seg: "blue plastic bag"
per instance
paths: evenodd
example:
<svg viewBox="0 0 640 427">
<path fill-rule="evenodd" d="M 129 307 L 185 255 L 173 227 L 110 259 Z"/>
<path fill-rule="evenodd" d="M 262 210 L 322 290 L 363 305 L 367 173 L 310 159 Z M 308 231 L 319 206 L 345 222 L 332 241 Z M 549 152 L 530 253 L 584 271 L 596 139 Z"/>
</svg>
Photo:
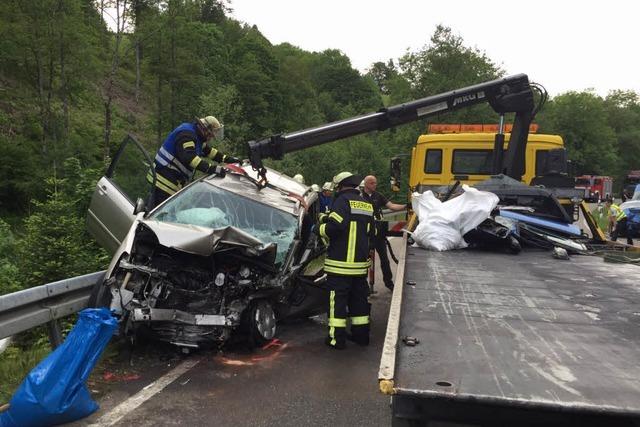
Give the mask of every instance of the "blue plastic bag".
<svg viewBox="0 0 640 427">
<path fill-rule="evenodd" d="M 97 309 L 86 309 L 80 312 L 78 321 L 63 343 L 33 369 L 27 376 L 11 399 L 9 410 L 0 415 L 0 427 L 48 426 L 71 422 L 87 416 L 97 410 L 98 406 L 91 398 L 85 383 L 89 375 L 117 327 L 117 321 L 106 307 Z"/>
</svg>

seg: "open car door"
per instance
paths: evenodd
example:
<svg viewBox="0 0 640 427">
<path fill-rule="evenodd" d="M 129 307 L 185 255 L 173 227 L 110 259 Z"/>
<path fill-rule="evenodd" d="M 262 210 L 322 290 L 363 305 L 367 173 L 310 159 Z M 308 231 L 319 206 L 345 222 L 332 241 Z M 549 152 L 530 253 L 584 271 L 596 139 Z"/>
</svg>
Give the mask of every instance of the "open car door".
<svg viewBox="0 0 640 427">
<path fill-rule="evenodd" d="M 90 234 L 97 240 L 99 244 L 112 253 L 117 249 L 129 230 L 135 218 L 134 211 L 137 198 L 146 200 L 150 192 L 151 186 L 146 179 L 147 172 L 155 173 L 152 167 L 152 161 L 149 155 L 139 142 L 134 139 L 131 135 L 127 135 L 118 149 L 104 176 L 98 182 L 92 197 L 87 216 L 87 226 Z"/>
</svg>

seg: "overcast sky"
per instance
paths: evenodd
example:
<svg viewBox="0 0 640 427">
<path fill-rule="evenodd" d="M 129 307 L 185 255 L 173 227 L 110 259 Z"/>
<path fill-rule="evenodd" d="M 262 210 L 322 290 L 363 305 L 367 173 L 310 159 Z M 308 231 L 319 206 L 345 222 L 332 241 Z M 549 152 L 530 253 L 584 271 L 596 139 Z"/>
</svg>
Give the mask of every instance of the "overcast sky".
<svg viewBox="0 0 640 427">
<path fill-rule="evenodd" d="M 540 0 L 533 2 L 486 0 L 386 0 L 231 0 L 232 16 L 238 20 L 258 27 L 262 34 L 274 44 L 287 42 L 308 51 L 320 51 L 331 48 L 339 49 L 351 59 L 353 66 L 363 72 L 375 61 L 396 60 L 409 50 L 416 51 L 426 45 L 438 24 L 447 26 L 464 39 L 466 45 L 480 49 L 509 74 L 526 73 L 531 80 L 543 84 L 552 96 L 568 91 L 592 88 L 603 97 L 612 89 L 630 89 L 640 93 L 640 2 L 636 0 L 581 1 L 569 0 Z"/>
</svg>

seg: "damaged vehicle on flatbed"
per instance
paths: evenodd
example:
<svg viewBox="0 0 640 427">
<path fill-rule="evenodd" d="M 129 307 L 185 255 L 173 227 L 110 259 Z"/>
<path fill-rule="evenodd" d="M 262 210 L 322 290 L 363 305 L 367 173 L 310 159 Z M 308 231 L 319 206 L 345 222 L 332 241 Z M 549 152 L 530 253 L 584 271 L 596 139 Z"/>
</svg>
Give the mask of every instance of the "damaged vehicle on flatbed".
<svg viewBox="0 0 640 427">
<path fill-rule="evenodd" d="M 149 334 L 154 338 L 180 346 L 196 348 L 224 344 L 234 333 L 244 336 L 255 346 L 275 337 L 276 321 L 287 318 L 308 316 L 320 313 L 325 309 L 326 294 L 323 288 L 322 263 L 325 247 L 311 231 L 318 209 L 317 193 L 282 174 L 269 170 L 269 186 L 260 189 L 250 166 L 231 167 L 224 179 L 214 175 L 197 179 L 149 213 L 145 212 L 141 198 L 134 208 L 133 195 L 144 195 L 149 187 L 131 165 L 151 164 L 146 153 L 136 141 L 128 137 L 107 172 L 98 183 L 89 208 L 87 221 L 90 232 L 103 246 L 115 252 L 104 281 L 96 284 L 90 299 L 91 306 L 108 306 L 120 318 L 120 334 L 135 337 L 138 332 Z M 124 175 L 119 175 L 116 168 L 120 160 L 124 166 Z M 134 151 L 134 159 L 124 154 Z"/>
</svg>

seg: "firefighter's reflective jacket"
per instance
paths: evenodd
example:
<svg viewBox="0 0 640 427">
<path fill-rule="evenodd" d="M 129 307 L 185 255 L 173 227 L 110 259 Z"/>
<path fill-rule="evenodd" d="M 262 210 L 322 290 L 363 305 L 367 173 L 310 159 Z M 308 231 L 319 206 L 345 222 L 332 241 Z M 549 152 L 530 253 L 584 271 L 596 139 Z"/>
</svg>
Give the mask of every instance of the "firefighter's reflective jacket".
<svg viewBox="0 0 640 427">
<path fill-rule="evenodd" d="M 327 274 L 345 276 L 366 276 L 370 265 L 369 254 L 370 241 L 374 234 L 373 217 L 373 206 L 362 198 L 357 189 L 347 189 L 339 193 L 333 203 L 331 212 L 322 216 L 320 220 L 319 235 L 325 239 L 329 239 L 329 245 L 324 266 L 324 270 Z"/>
<path fill-rule="evenodd" d="M 616 221 L 620 221 L 625 218 L 627 216 L 625 212 L 619 206 L 615 204 L 611 204 L 609 210 L 610 208 L 610 215 L 615 217 Z"/>
<path fill-rule="evenodd" d="M 206 141 L 198 135 L 195 123 L 183 123 L 172 131 L 165 140 L 155 156 L 154 165 L 156 172 L 156 186 L 161 190 L 171 195 L 178 191 L 185 183 L 191 180 L 196 169 L 206 173 L 210 170 L 210 164 L 202 158 L 206 157 L 218 162 L 224 162 L 227 156 L 207 145 Z M 150 172 L 147 176 L 148 182 L 153 182 L 153 178 Z"/>
</svg>

